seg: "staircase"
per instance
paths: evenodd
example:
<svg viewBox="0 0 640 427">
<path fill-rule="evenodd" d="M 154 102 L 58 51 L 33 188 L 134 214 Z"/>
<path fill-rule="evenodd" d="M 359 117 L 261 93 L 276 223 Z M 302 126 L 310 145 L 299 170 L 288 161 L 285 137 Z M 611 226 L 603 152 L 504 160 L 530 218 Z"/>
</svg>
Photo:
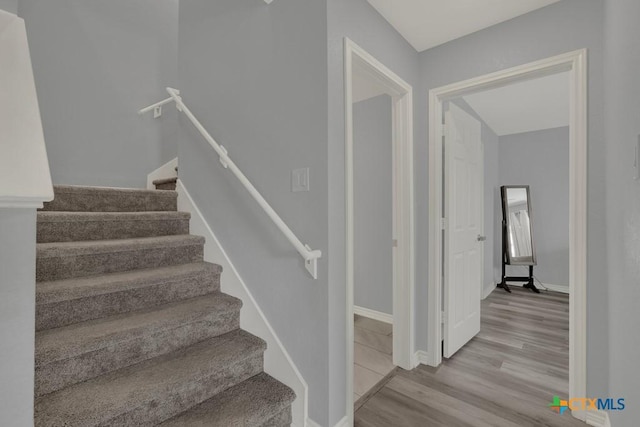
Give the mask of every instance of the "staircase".
<svg viewBox="0 0 640 427">
<path fill-rule="evenodd" d="M 221 267 L 203 261 L 204 238 L 189 235 L 189 213 L 177 212 L 177 193 L 172 191 L 56 186 L 55 199 L 38 212 L 36 316 L 35 426 L 288 426 L 291 422 L 291 404 L 295 397 L 293 391 L 263 372 L 264 341 L 239 328 L 240 300 L 220 292 Z"/>
<path fill-rule="evenodd" d="M 173 178 L 168 178 L 155 180 L 154 179 L 153 184 L 157 190 L 175 190 L 176 188 L 177 181 L 177 177 L 171 177 Z"/>
</svg>

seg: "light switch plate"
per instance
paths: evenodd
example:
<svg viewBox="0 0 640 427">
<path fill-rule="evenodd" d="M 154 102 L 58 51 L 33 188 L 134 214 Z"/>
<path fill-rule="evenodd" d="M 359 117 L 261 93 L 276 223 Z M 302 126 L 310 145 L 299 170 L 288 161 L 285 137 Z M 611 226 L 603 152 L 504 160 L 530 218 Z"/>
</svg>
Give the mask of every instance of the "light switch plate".
<svg viewBox="0 0 640 427">
<path fill-rule="evenodd" d="M 301 168 L 292 170 L 291 179 L 291 191 L 296 192 L 309 191 L 310 188 L 309 183 L 309 168 Z"/>
</svg>

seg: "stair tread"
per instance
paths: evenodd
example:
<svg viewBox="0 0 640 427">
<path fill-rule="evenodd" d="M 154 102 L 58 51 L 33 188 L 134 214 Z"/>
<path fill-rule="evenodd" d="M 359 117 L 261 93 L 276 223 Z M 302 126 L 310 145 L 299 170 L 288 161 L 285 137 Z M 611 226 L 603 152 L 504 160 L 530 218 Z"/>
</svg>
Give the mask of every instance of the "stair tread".
<svg viewBox="0 0 640 427">
<path fill-rule="evenodd" d="M 98 240 L 40 243 L 36 243 L 36 281 L 40 282 L 65 279 L 77 277 L 88 277 L 111 273 L 191 263 L 202 261 L 205 241 L 204 237 L 183 234 L 175 235 L 106 240 Z"/>
<path fill-rule="evenodd" d="M 40 211 L 82 211 L 101 212 L 144 211 L 176 211 L 178 192 L 171 190 L 157 190 L 130 188 L 100 187 L 55 185 L 54 190 L 54 200 L 45 203 Z"/>
<path fill-rule="evenodd" d="M 157 190 L 137 188 L 113 187 L 85 186 L 75 185 L 53 185 L 54 192 L 59 193 L 76 193 L 80 194 L 85 193 L 123 193 L 135 195 L 151 195 L 163 197 L 176 197 L 178 193 L 164 191 L 162 192 Z"/>
<path fill-rule="evenodd" d="M 84 277 L 36 283 L 36 304 L 45 304 L 84 298 L 116 292 L 120 292 L 157 285 L 161 282 L 169 280 L 178 276 L 186 276 L 200 273 L 207 270 L 215 274 L 220 274 L 223 268 L 219 265 L 206 262 L 193 263 L 162 267 L 136 270 Z"/>
<path fill-rule="evenodd" d="M 190 212 L 168 211 L 110 212 L 56 211 L 42 211 L 37 213 L 37 243 L 69 242 L 140 238 L 171 235 L 189 235 L 189 226 Z"/>
<path fill-rule="evenodd" d="M 39 211 L 37 214 L 37 222 L 70 222 L 93 221 L 118 221 L 125 220 L 129 221 L 138 220 L 143 221 L 177 219 L 190 219 L 191 215 L 187 212 L 171 211 L 151 211 L 129 212 L 93 212 L 71 211 Z"/>
<path fill-rule="evenodd" d="M 141 248 L 156 248 L 160 247 L 199 244 L 204 244 L 205 240 L 204 237 L 191 235 L 172 235 L 168 236 L 159 236 L 139 238 L 87 241 L 63 242 L 38 243 L 36 246 L 38 258 L 56 257 L 62 255 L 76 255 L 134 250 Z"/>
<path fill-rule="evenodd" d="M 234 386 L 193 408 L 161 424 L 162 427 L 221 426 L 251 426 L 260 425 L 291 405 L 296 396 L 290 388 L 265 373 L 261 373 Z"/>
<path fill-rule="evenodd" d="M 220 336 L 203 341 L 183 349 L 136 364 L 84 382 L 76 384 L 36 399 L 35 408 L 36 425 L 79 425 L 86 426 L 106 423 L 111 419 L 145 405 L 162 405 L 162 396 L 176 396 L 179 388 L 212 372 L 222 371 L 265 350 L 266 346 L 264 341 L 242 330 L 237 330 Z"/>
<path fill-rule="evenodd" d="M 87 321 L 58 328 L 41 331 L 36 333 L 36 365 L 74 357 L 80 354 L 88 353 L 111 345 L 115 342 L 123 340 L 131 340 L 142 334 L 150 335 L 159 330 L 173 328 L 196 321 L 204 316 L 213 312 L 220 313 L 239 311 L 242 305 L 240 300 L 231 296 L 217 292 L 207 295 L 176 302 L 128 313 Z"/>
<path fill-rule="evenodd" d="M 176 183 L 178 178 L 177 176 L 175 177 L 171 177 L 167 178 L 157 179 L 152 182 L 153 185 L 160 185 L 170 183 Z"/>
</svg>

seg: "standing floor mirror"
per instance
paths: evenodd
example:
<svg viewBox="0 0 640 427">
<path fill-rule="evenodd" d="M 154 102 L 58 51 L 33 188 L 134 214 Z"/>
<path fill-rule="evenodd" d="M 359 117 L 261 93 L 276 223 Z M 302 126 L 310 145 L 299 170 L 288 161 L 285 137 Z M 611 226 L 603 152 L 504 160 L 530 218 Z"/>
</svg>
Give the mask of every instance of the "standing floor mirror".
<svg viewBox="0 0 640 427">
<path fill-rule="evenodd" d="M 507 281 L 526 282 L 523 287 L 530 289 L 534 292 L 539 293 L 534 283 L 533 272 L 533 267 L 536 263 L 535 249 L 533 238 L 531 215 L 531 201 L 529 186 L 501 186 L 501 193 L 503 219 L 502 222 L 502 278 L 498 286 L 511 294 Z M 528 276 L 506 276 L 506 265 L 519 266 L 528 266 Z"/>
</svg>

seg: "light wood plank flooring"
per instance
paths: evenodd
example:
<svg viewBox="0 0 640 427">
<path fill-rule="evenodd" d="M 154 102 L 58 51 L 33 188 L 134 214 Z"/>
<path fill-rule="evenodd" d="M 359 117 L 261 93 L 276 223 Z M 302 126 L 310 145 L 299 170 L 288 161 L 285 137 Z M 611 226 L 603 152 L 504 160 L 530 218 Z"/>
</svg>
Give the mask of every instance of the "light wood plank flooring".
<svg viewBox="0 0 640 427">
<path fill-rule="evenodd" d="M 568 344 L 569 314 L 568 295 L 547 291 L 538 294 L 513 286 L 511 295 L 497 288 L 482 304 L 481 332 L 451 358 L 446 360 L 436 369 L 422 365 L 410 372 L 396 368 L 374 387 L 375 392 L 366 394 L 356 404 L 355 425 L 364 427 L 439 426 L 519 427 L 528 426 L 587 426 L 567 413 L 560 416 L 547 407 L 555 394 L 566 400 L 568 389 Z"/>
<path fill-rule="evenodd" d="M 388 374 L 395 368 L 392 362 L 392 325 L 390 324 L 356 315 L 354 320 L 354 402 L 356 402 L 364 395 L 368 395 L 373 388 Z"/>
</svg>

